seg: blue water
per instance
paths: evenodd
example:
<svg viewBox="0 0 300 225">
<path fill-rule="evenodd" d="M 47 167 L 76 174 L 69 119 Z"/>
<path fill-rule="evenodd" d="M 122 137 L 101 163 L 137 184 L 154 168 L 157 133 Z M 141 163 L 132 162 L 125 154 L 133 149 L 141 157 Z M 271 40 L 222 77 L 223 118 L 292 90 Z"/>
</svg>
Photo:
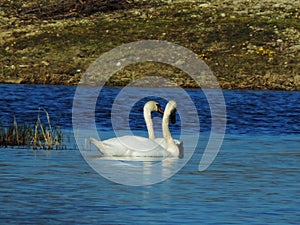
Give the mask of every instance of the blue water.
<svg viewBox="0 0 300 225">
<path fill-rule="evenodd" d="M 66 141 L 69 150 L 49 151 L 12 148 L 0 148 L 0 220 L 1 224 L 164 224 L 300 224 L 300 151 L 299 147 L 300 139 L 300 92 L 264 91 L 224 91 L 227 111 L 227 125 L 225 139 L 218 155 L 212 165 L 203 172 L 198 172 L 198 164 L 211 127 L 210 109 L 201 90 L 189 90 L 188 92 L 195 103 L 199 114 L 201 136 L 197 149 L 187 164 L 174 176 L 158 184 L 139 187 L 134 187 L 117 184 L 102 177 L 89 166 L 75 146 L 71 133 Z M 38 108 L 43 107 L 48 111 L 52 122 L 61 124 L 68 133 L 72 126 L 72 103 L 76 87 L 49 86 L 0 85 L 0 118 L 2 124 L 11 124 L 14 114 L 19 123 L 31 123 L 36 121 Z M 121 89 L 106 88 L 101 91 L 106 100 L 96 107 L 96 118 L 97 129 L 109 136 L 114 136 L 109 118 L 113 101 Z M 144 132 L 145 128 L 140 109 L 146 99 L 143 99 L 134 106 L 130 114 L 130 127 L 137 132 Z M 178 127 L 181 121 L 177 115 L 179 121 L 171 129 L 173 133 L 179 135 Z M 120 126 L 126 125 L 120 121 Z M 188 147 L 190 143 L 184 143 Z"/>
</svg>

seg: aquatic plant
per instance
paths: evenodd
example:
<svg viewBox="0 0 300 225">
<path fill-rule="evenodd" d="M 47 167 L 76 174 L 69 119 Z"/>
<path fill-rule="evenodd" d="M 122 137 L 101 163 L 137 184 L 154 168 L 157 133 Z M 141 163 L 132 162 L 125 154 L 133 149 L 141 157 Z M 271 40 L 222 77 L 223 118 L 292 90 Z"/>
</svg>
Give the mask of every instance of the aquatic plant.
<svg viewBox="0 0 300 225">
<path fill-rule="evenodd" d="M 15 114 L 13 117 L 13 121 L 12 124 L 8 126 L 4 126 L 0 120 L 0 146 L 4 147 L 11 146 L 15 146 L 31 148 L 34 150 L 42 149 L 45 150 L 51 150 L 55 149 L 57 150 L 62 149 L 66 149 L 66 145 L 63 142 L 63 133 L 61 127 L 59 123 L 54 126 L 51 123 L 50 117 L 48 112 L 43 108 L 38 108 L 38 115 L 35 124 L 30 124 L 26 123 L 18 124 Z M 46 116 L 47 122 L 46 124 L 42 123 L 41 116 L 40 117 L 41 112 L 44 112 Z"/>
<path fill-rule="evenodd" d="M 11 146 L 27 146 L 30 144 L 32 133 L 32 127 L 24 123 L 22 124 L 18 124 L 15 116 L 14 115 L 13 123 L 8 126 L 4 126 L 0 121 L 0 146 L 6 146 L 4 147 Z"/>
<path fill-rule="evenodd" d="M 66 149 L 65 145 L 61 144 L 63 143 L 63 135 L 60 124 L 54 127 L 51 124 L 51 122 L 49 114 L 44 108 L 39 108 L 38 117 L 36 123 L 34 127 L 34 134 L 32 138 L 32 141 L 33 149 L 38 149 L 38 148 L 51 150 L 54 149 L 54 145 L 56 150 L 59 149 Z M 45 114 L 47 119 L 47 122 L 48 126 L 47 126 L 41 122 L 40 113 L 42 110 Z"/>
</svg>

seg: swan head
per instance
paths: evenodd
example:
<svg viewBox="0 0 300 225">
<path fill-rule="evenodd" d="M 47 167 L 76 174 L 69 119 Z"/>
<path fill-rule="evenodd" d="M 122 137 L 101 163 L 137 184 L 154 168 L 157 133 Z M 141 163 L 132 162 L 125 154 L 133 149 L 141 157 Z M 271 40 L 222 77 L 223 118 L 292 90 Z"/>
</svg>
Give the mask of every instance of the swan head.
<svg viewBox="0 0 300 225">
<path fill-rule="evenodd" d="M 164 113 L 160 106 L 161 105 L 157 102 L 152 100 L 150 101 L 148 101 L 144 106 L 144 111 L 146 112 L 150 112 L 150 113 L 155 111 L 161 113 L 159 114 L 163 114 Z"/>
</svg>

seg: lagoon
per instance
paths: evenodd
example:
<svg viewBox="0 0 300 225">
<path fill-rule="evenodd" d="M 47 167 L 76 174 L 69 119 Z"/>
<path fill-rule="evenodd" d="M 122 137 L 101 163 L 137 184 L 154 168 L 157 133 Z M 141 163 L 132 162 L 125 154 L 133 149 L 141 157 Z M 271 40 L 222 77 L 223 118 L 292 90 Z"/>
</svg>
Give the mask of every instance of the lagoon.
<svg viewBox="0 0 300 225">
<path fill-rule="evenodd" d="M 299 147 L 300 137 L 300 92 L 268 91 L 223 91 L 226 105 L 227 124 L 225 138 L 217 157 L 207 170 L 200 172 L 198 166 L 210 132 L 211 123 L 209 106 L 200 90 L 186 90 L 196 104 L 200 125 L 200 138 L 196 149 L 191 158 L 181 170 L 170 178 L 157 184 L 135 187 L 123 185 L 108 180 L 96 173 L 83 158 L 75 143 L 72 131 L 72 103 L 76 87 L 58 86 L 2 85 L 0 87 L 1 93 L 0 108 L 2 124 L 11 124 L 13 113 L 19 122 L 35 122 L 38 107 L 46 108 L 53 123 L 59 122 L 65 130 L 65 142 L 68 150 L 48 151 L 9 147 L 0 149 L 0 219 L 3 224 L 131 224 L 258 224 L 299 224 L 300 218 L 299 210 L 300 202 L 298 197 L 300 193 L 300 151 Z M 106 88 L 101 91 L 107 97 L 105 104 L 97 104 L 96 117 L 97 130 L 105 137 L 113 137 L 112 125 L 109 118 L 113 101 L 120 91 L 120 88 Z M 135 134 L 147 135 L 141 114 L 139 101 L 130 113 L 130 127 Z M 179 126 L 181 121 L 179 116 L 179 124 L 172 126 L 171 131 L 177 138 L 180 134 Z M 187 149 L 191 143 L 184 143 Z M 127 125 L 120 122 L 120 127 Z M 159 121 L 159 115 L 154 116 Z"/>
</svg>

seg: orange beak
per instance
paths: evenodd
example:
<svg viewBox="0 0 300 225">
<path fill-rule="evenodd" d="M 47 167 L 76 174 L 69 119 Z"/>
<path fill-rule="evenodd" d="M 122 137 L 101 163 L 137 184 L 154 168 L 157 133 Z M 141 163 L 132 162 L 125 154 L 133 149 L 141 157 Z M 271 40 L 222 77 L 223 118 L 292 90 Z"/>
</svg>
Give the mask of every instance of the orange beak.
<svg viewBox="0 0 300 225">
<path fill-rule="evenodd" d="M 164 112 L 163 111 L 159 106 L 157 112 L 158 112 L 163 115 Z"/>
</svg>

